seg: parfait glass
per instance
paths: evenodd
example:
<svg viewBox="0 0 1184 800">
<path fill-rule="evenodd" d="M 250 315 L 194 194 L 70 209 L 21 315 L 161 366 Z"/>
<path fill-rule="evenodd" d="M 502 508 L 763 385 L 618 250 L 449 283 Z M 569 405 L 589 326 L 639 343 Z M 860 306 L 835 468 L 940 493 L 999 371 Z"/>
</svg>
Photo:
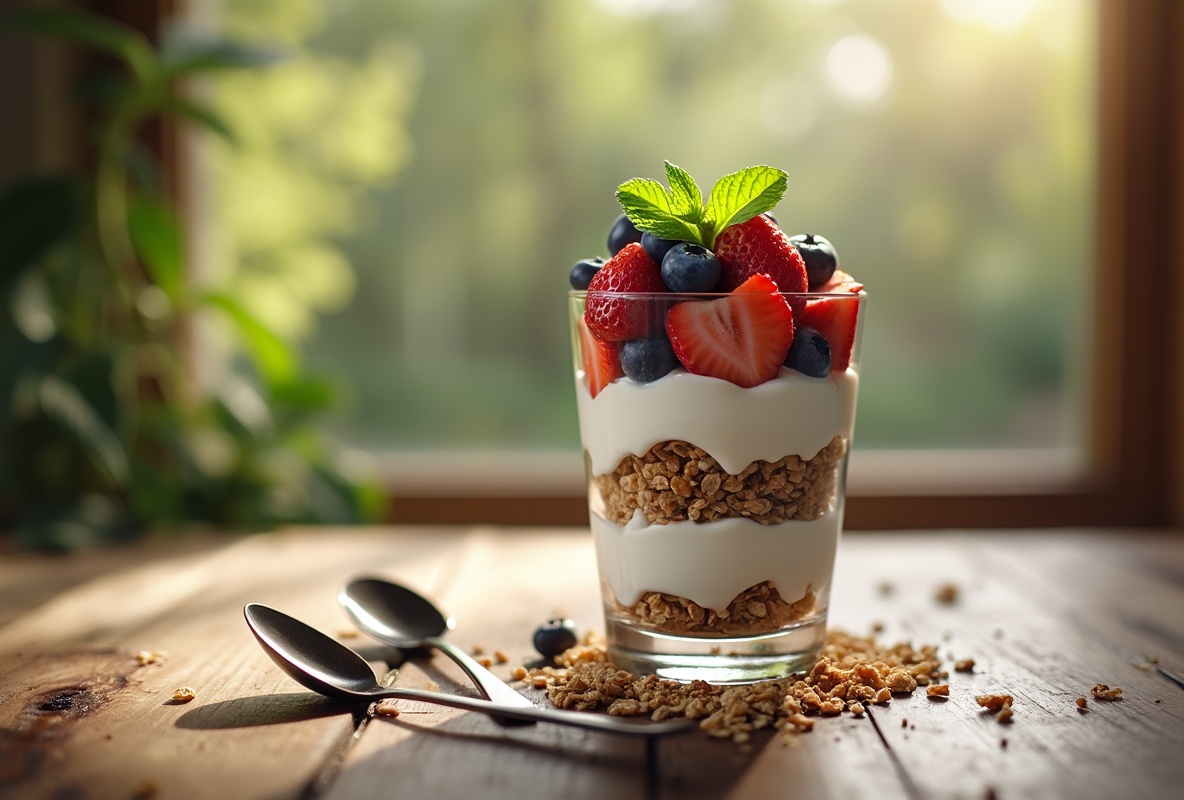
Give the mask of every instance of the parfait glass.
<svg viewBox="0 0 1184 800">
<path fill-rule="evenodd" d="M 854 426 L 865 294 L 784 294 L 797 319 L 806 309 L 849 322 L 855 331 L 849 342 L 832 348 L 830 370 L 819 378 L 782 366 L 775 377 L 748 389 L 717 377 L 694 374 L 679 365 L 659 378 L 625 376 L 620 361 L 623 343 L 596 340 L 583 321 L 588 292 L 569 293 L 569 311 L 580 433 L 586 467 L 590 525 L 595 544 L 610 659 L 624 670 L 682 681 L 703 680 L 715 684 L 744 683 L 785 676 L 810 666 L 824 644 L 833 566 L 843 521 L 847 462 Z M 665 337 L 667 316 L 678 303 L 715 301 L 728 295 L 660 293 L 614 294 L 611 299 L 652 338 Z"/>
</svg>

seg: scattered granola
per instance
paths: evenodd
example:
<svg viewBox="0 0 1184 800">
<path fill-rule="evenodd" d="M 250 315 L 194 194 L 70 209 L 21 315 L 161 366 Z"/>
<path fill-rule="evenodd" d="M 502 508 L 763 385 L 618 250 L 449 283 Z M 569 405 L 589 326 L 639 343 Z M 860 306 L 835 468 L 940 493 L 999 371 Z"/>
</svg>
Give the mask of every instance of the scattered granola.
<svg viewBox="0 0 1184 800">
<path fill-rule="evenodd" d="M 188 687 L 180 687 L 175 689 L 171 699 L 177 703 L 187 703 L 195 699 L 196 695 L 195 689 Z"/>
<path fill-rule="evenodd" d="M 360 632 L 355 628 L 341 628 L 337 634 L 338 638 L 345 639 L 351 639 L 360 637 Z"/>
<path fill-rule="evenodd" d="M 814 612 L 817 596 L 812 586 L 807 586 L 804 596 L 792 602 L 786 602 L 772 583 L 764 581 L 741 592 L 726 608 L 719 610 L 704 608 L 686 598 L 658 592 L 646 592 L 631 608 L 616 603 L 617 612 L 630 616 L 637 622 L 668 633 L 683 634 L 715 633 L 720 635 L 755 634 L 774 631 L 808 616 Z"/>
<path fill-rule="evenodd" d="M 919 676 L 933 681 L 942 674 L 936 646 L 879 645 L 873 637 L 860 637 L 832 630 L 817 662 L 809 672 L 766 682 L 737 686 L 714 686 L 702 681 L 682 684 L 651 675 L 636 677 L 609 662 L 603 640 L 592 634 L 557 659 L 557 665 L 528 670 L 524 680 L 537 688 L 545 688 L 550 702 L 559 708 L 584 711 L 601 710 L 616 716 L 648 716 L 656 721 L 679 716 L 699 720 L 701 731 L 714 738 L 727 738 L 740 744 L 748 740 L 754 730 L 775 729 L 787 735 L 812 730 L 818 715 L 835 716 L 847 711 L 857 715 L 866 713 L 867 705 L 888 703 L 893 694 L 909 694 L 916 689 Z"/>
<path fill-rule="evenodd" d="M 947 582 L 938 586 L 935 592 L 935 600 L 940 603 L 949 605 L 957 602 L 959 595 L 959 588 L 955 583 Z"/>
<path fill-rule="evenodd" d="M 971 658 L 956 661 L 954 666 L 955 672 L 970 673 L 974 672 L 975 664 L 975 660 Z"/>
<path fill-rule="evenodd" d="M 393 699 L 385 699 L 376 703 L 372 712 L 377 716 L 381 716 L 393 718 L 398 717 L 400 712 L 397 706 L 397 702 Z"/>
<path fill-rule="evenodd" d="M 1001 724 L 1009 723 L 1014 714 L 1012 707 L 1013 699 L 1011 695 L 1005 694 L 989 694 L 976 697 L 977 703 L 989 713 L 995 713 L 997 721 Z"/>
<path fill-rule="evenodd" d="M 142 650 L 137 653 L 136 658 L 138 664 L 142 666 L 152 664 L 163 664 L 168 652 L 151 650 Z"/>
<path fill-rule="evenodd" d="M 794 519 L 815 520 L 831 507 L 836 488 L 837 465 L 846 450 L 845 440 L 838 436 L 810 460 L 792 454 L 774 462 L 754 461 L 736 475 L 729 474 L 705 451 L 685 441 L 665 441 L 653 446 L 644 454 L 626 456 L 613 472 L 594 476 L 593 480 L 604 506 L 604 516 L 618 525 L 625 525 L 639 508 L 650 524 L 666 524 L 689 519 L 696 522 L 707 522 L 728 517 L 747 517 L 763 524 L 775 524 Z"/>
<path fill-rule="evenodd" d="M 499 648 L 494 651 L 494 659 L 497 664 L 503 664 L 508 663 L 509 657 L 504 649 Z"/>
<path fill-rule="evenodd" d="M 1001 710 L 1005 704 L 1009 706 L 1014 702 L 1012 696 L 1007 694 L 988 694 L 975 697 L 978 705 L 993 713 Z"/>
<path fill-rule="evenodd" d="M 1112 688 L 1105 684 L 1100 683 L 1091 688 L 1090 693 L 1095 699 L 1109 701 L 1114 701 L 1122 698 L 1123 690 L 1119 687 Z"/>
<path fill-rule="evenodd" d="M 946 684 L 934 684 L 927 687 L 927 696 L 933 698 L 949 698 L 949 686 Z"/>
<path fill-rule="evenodd" d="M 1084 711 L 1088 709 L 1088 703 L 1087 699 L 1083 696 L 1076 698 L 1075 703 L 1077 708 Z"/>
</svg>

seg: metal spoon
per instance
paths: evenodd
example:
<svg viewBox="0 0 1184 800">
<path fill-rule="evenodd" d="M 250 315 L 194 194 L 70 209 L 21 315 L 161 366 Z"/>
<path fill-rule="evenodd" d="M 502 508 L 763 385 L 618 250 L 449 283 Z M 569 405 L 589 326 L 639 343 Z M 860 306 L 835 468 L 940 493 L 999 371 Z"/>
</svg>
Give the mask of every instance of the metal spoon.
<svg viewBox="0 0 1184 800">
<path fill-rule="evenodd" d="M 454 626 L 454 622 L 425 598 L 408 588 L 379 578 L 361 577 L 352 580 L 339 592 L 338 601 L 353 623 L 361 630 L 381 642 L 399 648 L 432 647 L 441 651 L 459 665 L 472 680 L 483 697 L 503 704 L 524 707 L 533 705 L 530 701 L 460 649 L 441 637 Z"/>
<path fill-rule="evenodd" d="M 420 690 L 379 686 L 369 665 L 353 651 L 325 634 L 281 612 L 261 604 L 251 603 L 244 607 L 245 620 L 264 650 L 284 672 L 306 688 L 328 697 L 342 700 L 372 702 L 388 698 L 420 701 L 480 712 L 492 716 L 502 716 L 531 721 L 540 721 L 605 732 L 651 736 L 686 731 L 698 724 L 685 718 L 660 722 L 541 708 L 528 702 L 527 706 L 509 705 L 488 700 Z"/>
</svg>

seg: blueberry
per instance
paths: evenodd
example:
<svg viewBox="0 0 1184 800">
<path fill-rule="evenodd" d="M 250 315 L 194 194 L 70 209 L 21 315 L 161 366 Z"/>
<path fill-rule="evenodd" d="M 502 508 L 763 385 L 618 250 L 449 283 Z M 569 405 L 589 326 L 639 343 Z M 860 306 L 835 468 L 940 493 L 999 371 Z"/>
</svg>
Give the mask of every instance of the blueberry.
<svg viewBox="0 0 1184 800">
<path fill-rule="evenodd" d="M 608 250 L 611 255 L 615 255 L 629 243 L 640 241 L 642 234 L 623 213 L 614 222 L 610 230 L 607 241 Z"/>
<path fill-rule="evenodd" d="M 540 654 L 546 657 L 557 656 L 578 643 L 578 639 L 575 624 L 571 619 L 553 618 L 538 627 L 533 634 L 533 645 Z"/>
<path fill-rule="evenodd" d="M 575 264 L 570 273 L 570 282 L 573 289 L 580 290 L 586 290 L 592 278 L 596 273 L 605 263 L 604 259 L 597 257 L 580 260 Z"/>
<path fill-rule="evenodd" d="M 661 275 L 668 288 L 675 292 L 710 292 L 718 281 L 721 269 L 719 261 L 713 253 L 702 246 L 691 243 L 683 242 L 677 244 L 670 249 L 661 263 Z"/>
<path fill-rule="evenodd" d="M 784 363 L 788 367 L 811 377 L 821 378 L 827 376 L 830 370 L 831 358 L 831 348 L 825 337 L 817 330 L 807 327 L 800 327 L 795 332 L 794 338 Z"/>
<path fill-rule="evenodd" d="M 678 240 L 663 239 L 647 232 L 642 234 L 640 241 L 642 246 L 655 262 L 655 264 L 661 264 L 665 255 L 674 245 L 678 244 Z"/>
<path fill-rule="evenodd" d="M 839 265 L 838 256 L 832 244 L 824 237 L 811 234 L 803 234 L 790 237 L 790 242 L 793 243 L 805 262 L 808 278 L 808 285 L 811 290 L 821 286 L 830 280 Z"/>
<path fill-rule="evenodd" d="M 652 382 L 666 375 L 680 365 L 666 336 L 652 338 L 641 338 L 622 342 L 619 347 L 619 357 L 622 370 L 630 378 L 640 383 Z"/>
</svg>

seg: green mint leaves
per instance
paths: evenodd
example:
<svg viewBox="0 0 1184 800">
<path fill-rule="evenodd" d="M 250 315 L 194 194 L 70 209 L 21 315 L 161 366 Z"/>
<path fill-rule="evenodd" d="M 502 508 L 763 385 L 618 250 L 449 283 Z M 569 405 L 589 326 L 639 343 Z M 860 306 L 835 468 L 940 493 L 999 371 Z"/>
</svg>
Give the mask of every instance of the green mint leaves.
<svg viewBox="0 0 1184 800">
<path fill-rule="evenodd" d="M 669 190 L 655 180 L 635 178 L 619 186 L 616 196 L 626 214 L 638 229 L 661 238 L 694 242 L 710 249 L 714 244 L 716 236 L 726 227 L 744 222 L 774 207 L 787 190 L 787 174 L 781 170 L 766 166 L 749 167 L 723 177 L 713 187 L 705 205 L 698 186 L 686 171 L 668 161 L 665 166 Z"/>
</svg>

